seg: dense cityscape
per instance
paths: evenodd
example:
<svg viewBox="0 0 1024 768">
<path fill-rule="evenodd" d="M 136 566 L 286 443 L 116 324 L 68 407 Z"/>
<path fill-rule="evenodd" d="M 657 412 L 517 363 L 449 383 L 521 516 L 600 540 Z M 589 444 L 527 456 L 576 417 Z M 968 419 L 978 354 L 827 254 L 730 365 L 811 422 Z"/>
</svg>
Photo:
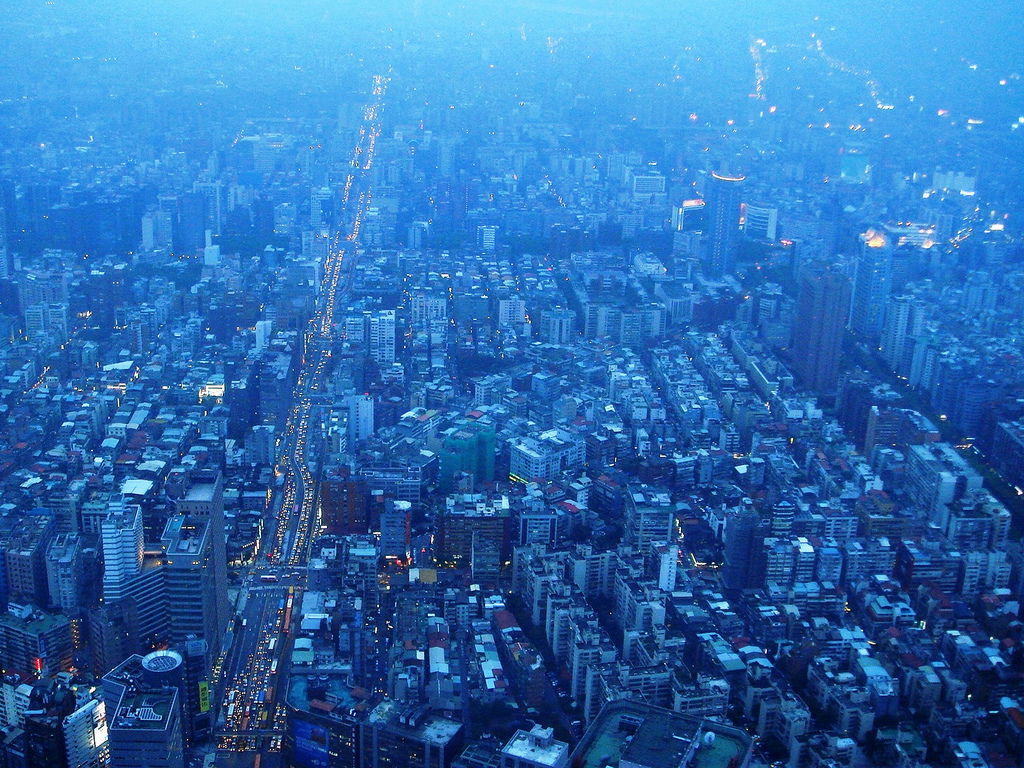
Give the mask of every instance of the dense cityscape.
<svg viewBox="0 0 1024 768">
<path fill-rule="evenodd" d="M 867 0 L 855 11 L 841 0 L 719 3 L 422 0 L 253 2 L 10 0 L 0 32 L 0 606 L 0 768 L 1024 768 L 1024 83 L 1024 27 L 1013 4 Z"/>
</svg>

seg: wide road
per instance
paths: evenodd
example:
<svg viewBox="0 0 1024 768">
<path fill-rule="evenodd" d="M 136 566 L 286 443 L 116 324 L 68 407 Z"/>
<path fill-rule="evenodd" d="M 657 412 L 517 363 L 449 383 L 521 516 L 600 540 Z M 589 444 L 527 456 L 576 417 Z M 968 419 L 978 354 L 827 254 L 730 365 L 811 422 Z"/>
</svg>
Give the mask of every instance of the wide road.
<svg viewBox="0 0 1024 768">
<path fill-rule="evenodd" d="M 373 195 L 366 184 L 373 162 L 383 99 L 389 79 L 377 75 L 352 156 L 352 169 L 341 192 L 342 225 L 335 232 L 315 310 L 307 328 L 294 397 L 284 428 L 277 471 L 285 478 L 262 537 L 255 564 L 245 572 L 236 607 L 236 618 L 228 632 L 225 652 L 219 662 L 223 693 L 217 737 L 219 765 L 276 767 L 283 764 L 280 753 L 285 724 L 283 698 L 286 692 L 287 665 L 291 647 L 293 612 L 299 614 L 309 552 L 318 531 L 318 485 L 311 464 L 318 461 L 315 443 L 319 436 L 317 398 L 325 393 L 330 360 L 330 348 L 338 307 L 344 306 L 351 287 L 361 222 Z"/>
</svg>

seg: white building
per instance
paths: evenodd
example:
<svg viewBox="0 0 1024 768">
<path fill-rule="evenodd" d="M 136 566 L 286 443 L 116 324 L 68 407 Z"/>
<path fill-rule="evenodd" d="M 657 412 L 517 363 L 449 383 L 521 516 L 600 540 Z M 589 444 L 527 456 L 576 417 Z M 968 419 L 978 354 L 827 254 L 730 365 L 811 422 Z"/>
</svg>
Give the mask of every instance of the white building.
<svg viewBox="0 0 1024 768">
<path fill-rule="evenodd" d="M 143 561 L 144 543 L 141 507 L 135 505 L 130 505 L 119 511 L 114 511 L 107 515 L 101 526 L 101 533 L 104 562 L 103 589 L 103 598 L 107 603 L 125 596 L 124 591 L 131 579 L 141 571 Z"/>
</svg>

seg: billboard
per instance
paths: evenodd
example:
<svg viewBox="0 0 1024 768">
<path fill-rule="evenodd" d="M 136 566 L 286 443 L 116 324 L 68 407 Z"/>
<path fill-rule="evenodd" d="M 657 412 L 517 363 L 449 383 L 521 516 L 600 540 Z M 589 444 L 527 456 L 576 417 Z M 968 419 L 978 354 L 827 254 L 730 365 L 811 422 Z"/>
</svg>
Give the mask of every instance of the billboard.
<svg viewBox="0 0 1024 768">
<path fill-rule="evenodd" d="M 199 701 L 199 707 L 200 713 L 205 713 L 209 711 L 210 707 L 210 694 L 208 682 L 204 680 L 198 683 Z"/>
<path fill-rule="evenodd" d="M 292 756 L 292 765 L 304 768 L 328 768 L 328 732 L 326 728 L 301 719 L 295 718 L 292 722 L 292 730 L 294 738 L 294 748 Z"/>
</svg>

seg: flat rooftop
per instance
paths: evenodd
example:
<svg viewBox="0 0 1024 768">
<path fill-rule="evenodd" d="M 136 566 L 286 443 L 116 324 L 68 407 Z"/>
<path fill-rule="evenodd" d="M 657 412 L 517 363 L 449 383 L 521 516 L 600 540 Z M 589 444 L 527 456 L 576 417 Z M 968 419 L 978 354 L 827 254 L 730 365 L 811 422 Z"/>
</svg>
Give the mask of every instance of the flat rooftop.
<svg viewBox="0 0 1024 768">
<path fill-rule="evenodd" d="M 175 705 L 176 696 L 172 690 L 162 691 L 127 693 L 121 698 L 115 715 L 110 726 L 117 729 L 146 730 L 166 730 L 169 719 Z"/>
<path fill-rule="evenodd" d="M 606 705 L 588 729 L 574 755 L 573 764 L 586 768 L 601 768 L 617 766 L 624 761 L 636 768 L 678 768 L 696 740 L 700 743 L 685 768 L 728 768 L 735 758 L 735 766 L 742 766 L 750 754 L 751 739 L 738 730 L 667 710 L 629 701 L 616 701 Z M 703 738 L 709 732 L 714 733 L 714 738 L 710 743 Z"/>
<path fill-rule="evenodd" d="M 557 766 L 568 765 L 568 744 L 552 739 L 552 730 L 538 726 L 531 731 L 518 730 L 502 750 L 502 754 L 520 759 L 529 761 L 533 764 L 548 766 Z"/>
</svg>

